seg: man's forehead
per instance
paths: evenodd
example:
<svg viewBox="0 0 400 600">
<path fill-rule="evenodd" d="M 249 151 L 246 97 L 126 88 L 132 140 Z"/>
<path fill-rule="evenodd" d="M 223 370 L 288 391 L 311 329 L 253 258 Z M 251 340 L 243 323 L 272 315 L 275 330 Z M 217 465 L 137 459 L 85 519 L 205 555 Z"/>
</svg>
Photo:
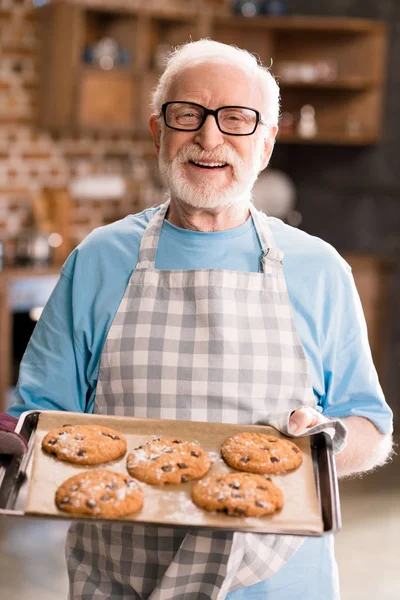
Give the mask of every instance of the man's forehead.
<svg viewBox="0 0 400 600">
<path fill-rule="evenodd" d="M 262 93 L 259 79 L 254 75 L 250 75 L 242 68 L 230 63 L 213 61 L 194 64 L 186 66 L 175 75 L 169 87 L 167 101 L 176 100 L 189 100 L 202 104 L 215 103 L 219 106 L 233 104 L 257 107 L 261 109 Z"/>
</svg>

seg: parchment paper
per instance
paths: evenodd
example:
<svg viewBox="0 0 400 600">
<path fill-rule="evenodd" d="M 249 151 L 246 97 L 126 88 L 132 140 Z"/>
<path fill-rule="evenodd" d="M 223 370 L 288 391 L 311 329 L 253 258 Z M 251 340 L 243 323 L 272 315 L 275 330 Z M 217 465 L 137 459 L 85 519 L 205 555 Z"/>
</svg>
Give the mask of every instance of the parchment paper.
<svg viewBox="0 0 400 600">
<path fill-rule="evenodd" d="M 46 433 L 65 424 L 80 425 L 101 425 L 113 428 L 127 438 L 128 453 L 138 446 L 155 437 L 177 437 L 183 440 L 194 441 L 210 454 L 213 463 L 209 473 L 232 471 L 220 456 L 220 447 L 224 440 L 236 433 L 247 431 L 271 434 L 283 437 L 273 428 L 262 426 L 254 426 L 136 418 L 51 411 L 43 411 L 40 416 L 36 432 L 32 471 L 29 487 L 26 513 L 71 519 L 75 517 L 58 509 L 55 503 L 55 494 L 58 486 L 71 476 L 88 469 L 105 468 L 126 474 L 126 455 L 120 459 L 100 466 L 85 467 L 64 462 L 42 451 L 41 443 Z M 303 463 L 296 471 L 270 477 L 283 492 L 285 500 L 283 509 L 278 513 L 260 518 L 248 517 L 233 517 L 220 513 L 212 513 L 204 511 L 193 504 L 191 498 L 193 482 L 177 485 L 153 486 L 141 483 L 144 491 L 144 507 L 140 512 L 117 520 L 132 521 L 200 528 L 207 527 L 266 533 L 323 534 L 323 525 L 314 478 L 309 437 L 296 438 L 296 443 L 303 452 Z M 96 519 L 96 517 L 84 517 L 84 519 Z"/>
</svg>

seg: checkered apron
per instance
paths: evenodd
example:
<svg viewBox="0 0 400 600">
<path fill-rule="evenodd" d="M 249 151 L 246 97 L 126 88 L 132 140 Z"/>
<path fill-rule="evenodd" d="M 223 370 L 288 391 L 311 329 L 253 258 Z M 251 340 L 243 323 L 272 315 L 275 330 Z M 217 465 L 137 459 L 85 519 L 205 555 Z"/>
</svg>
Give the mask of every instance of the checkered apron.
<svg viewBox="0 0 400 600">
<path fill-rule="evenodd" d="M 300 406 L 316 406 L 305 355 L 295 328 L 283 273 L 281 251 L 276 248 L 265 216 L 252 206 L 250 210 L 262 249 L 259 273 L 218 270 L 156 270 L 155 261 L 160 232 L 168 207 L 168 201 L 154 214 L 143 235 L 137 264 L 108 334 L 102 354 L 96 396 L 95 413 L 135 417 L 246 424 L 269 423 L 286 434 L 289 414 Z M 186 530 L 127 523 L 101 524 L 79 522 L 71 527 L 67 544 L 67 554 L 71 600 L 111 599 L 116 600 L 223 600 L 228 592 L 257 583 L 272 576 L 285 564 L 305 540 L 299 536 Z M 345 432 L 340 422 L 330 421 L 332 436 L 337 450 L 344 444 Z M 309 433 L 327 429 L 325 425 L 317 425 Z"/>
</svg>

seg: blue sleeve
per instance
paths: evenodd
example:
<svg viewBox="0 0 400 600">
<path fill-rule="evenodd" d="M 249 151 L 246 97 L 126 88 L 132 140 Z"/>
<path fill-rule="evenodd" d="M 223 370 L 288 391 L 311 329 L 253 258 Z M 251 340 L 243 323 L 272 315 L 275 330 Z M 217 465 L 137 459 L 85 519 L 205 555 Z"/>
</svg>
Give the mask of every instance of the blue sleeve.
<svg viewBox="0 0 400 600">
<path fill-rule="evenodd" d="M 63 410 L 77 412 L 85 412 L 89 387 L 85 374 L 88 357 L 85 354 L 84 349 L 77 344 L 74 333 L 74 323 L 72 286 L 72 280 L 63 272 L 52 294 L 47 303 L 31 337 L 20 366 L 19 378 L 14 397 L 14 401 L 8 412 L 12 415 L 18 417 L 24 411 L 33 409 L 46 410 Z"/>
<path fill-rule="evenodd" d="M 322 352 L 325 395 L 319 399 L 325 416 L 339 418 L 349 416 L 359 416 L 367 418 L 373 422 L 382 433 L 391 433 L 393 429 L 392 422 L 392 412 L 385 400 L 371 354 L 368 338 L 367 328 L 361 303 L 350 268 L 341 258 L 334 270 L 326 276 L 325 301 L 323 315 Z"/>
</svg>

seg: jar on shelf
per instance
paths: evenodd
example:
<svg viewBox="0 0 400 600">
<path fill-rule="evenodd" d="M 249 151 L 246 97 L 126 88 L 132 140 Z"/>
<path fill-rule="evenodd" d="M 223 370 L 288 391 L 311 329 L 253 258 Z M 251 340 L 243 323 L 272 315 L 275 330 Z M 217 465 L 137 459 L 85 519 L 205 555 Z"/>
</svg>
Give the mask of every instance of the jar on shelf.
<svg viewBox="0 0 400 600">
<path fill-rule="evenodd" d="M 241 16 L 248 17 L 254 17 L 261 13 L 260 1 L 256 0 L 237 0 L 234 4 L 234 13 Z"/>
<path fill-rule="evenodd" d="M 278 16 L 283 15 L 287 13 L 287 0 L 260 0 L 260 13 L 272 16 Z"/>
</svg>

